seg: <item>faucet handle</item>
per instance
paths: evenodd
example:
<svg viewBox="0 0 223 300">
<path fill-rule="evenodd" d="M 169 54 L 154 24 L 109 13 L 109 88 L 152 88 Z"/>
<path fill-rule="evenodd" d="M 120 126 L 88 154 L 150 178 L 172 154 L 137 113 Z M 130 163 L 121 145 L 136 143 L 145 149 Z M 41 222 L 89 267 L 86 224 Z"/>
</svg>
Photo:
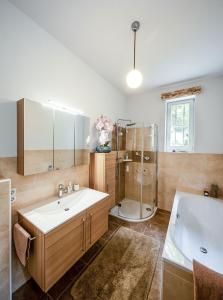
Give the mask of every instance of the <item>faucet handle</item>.
<svg viewBox="0 0 223 300">
<path fill-rule="evenodd" d="M 59 190 L 64 189 L 64 185 L 63 184 L 59 184 L 58 188 Z"/>
<path fill-rule="evenodd" d="M 65 188 L 63 184 L 59 184 L 58 187 L 58 195 L 60 199 L 63 195 L 64 190 L 65 192 Z"/>
</svg>

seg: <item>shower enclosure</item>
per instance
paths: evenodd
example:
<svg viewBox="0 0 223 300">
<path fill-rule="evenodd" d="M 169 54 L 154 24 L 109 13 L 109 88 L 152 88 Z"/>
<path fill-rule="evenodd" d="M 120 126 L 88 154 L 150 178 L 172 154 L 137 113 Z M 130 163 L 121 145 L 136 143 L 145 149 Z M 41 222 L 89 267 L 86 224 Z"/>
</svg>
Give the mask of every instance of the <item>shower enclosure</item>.
<svg viewBox="0 0 223 300">
<path fill-rule="evenodd" d="M 134 123 L 130 120 L 121 120 L 119 119 L 116 124 L 115 131 L 115 135 L 113 139 L 117 153 L 116 164 L 116 206 L 111 209 L 111 214 L 123 219 L 131 221 L 143 221 L 152 217 L 155 213 L 157 200 L 157 143 L 158 129 L 156 124 L 147 125 L 143 123 L 139 124 Z"/>
</svg>

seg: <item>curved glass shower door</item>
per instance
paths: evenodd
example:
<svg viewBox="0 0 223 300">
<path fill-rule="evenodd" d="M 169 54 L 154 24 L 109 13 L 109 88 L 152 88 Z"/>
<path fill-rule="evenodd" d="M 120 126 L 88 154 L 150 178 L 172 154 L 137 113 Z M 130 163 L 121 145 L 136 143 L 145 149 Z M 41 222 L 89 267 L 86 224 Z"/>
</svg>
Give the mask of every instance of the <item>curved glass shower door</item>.
<svg viewBox="0 0 223 300">
<path fill-rule="evenodd" d="M 117 184 L 118 212 L 118 216 L 124 219 L 133 220 L 137 221 L 147 219 L 153 215 L 156 207 L 157 191 L 157 126 L 154 124 L 148 126 L 132 123 L 128 123 L 124 126 L 117 126 L 117 172 L 116 176 Z M 122 138 L 122 149 L 120 141 Z M 125 145 L 123 148 L 123 140 Z"/>
</svg>

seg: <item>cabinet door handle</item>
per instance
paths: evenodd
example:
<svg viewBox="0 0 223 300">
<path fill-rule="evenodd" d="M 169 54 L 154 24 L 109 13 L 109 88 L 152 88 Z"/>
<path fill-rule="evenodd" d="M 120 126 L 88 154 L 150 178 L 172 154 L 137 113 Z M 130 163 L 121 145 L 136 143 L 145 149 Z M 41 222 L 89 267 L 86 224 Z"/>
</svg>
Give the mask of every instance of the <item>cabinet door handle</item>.
<svg viewBox="0 0 223 300">
<path fill-rule="evenodd" d="M 109 184 L 107 184 L 107 193 L 109 190 Z"/>
<path fill-rule="evenodd" d="M 82 246 L 82 250 L 84 253 L 85 249 L 85 218 L 83 218 L 83 235 Z"/>
<path fill-rule="evenodd" d="M 90 214 L 90 244 L 92 244 L 92 218 L 93 214 L 91 212 Z"/>
</svg>

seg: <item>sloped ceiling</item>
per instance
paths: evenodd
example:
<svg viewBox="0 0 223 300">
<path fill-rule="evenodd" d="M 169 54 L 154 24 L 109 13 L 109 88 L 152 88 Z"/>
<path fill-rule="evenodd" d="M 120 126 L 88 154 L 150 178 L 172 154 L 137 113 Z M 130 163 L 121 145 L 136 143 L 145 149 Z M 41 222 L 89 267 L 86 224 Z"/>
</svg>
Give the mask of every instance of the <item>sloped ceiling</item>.
<svg viewBox="0 0 223 300">
<path fill-rule="evenodd" d="M 81 58 L 101 75 L 125 93 L 140 92 L 163 85 L 223 72 L 223 0 L 114 0 L 110 1 L 102 0 L 9 0 L 16 6 L 57 39 Z M 142 87 L 133 91 L 126 86 L 125 78 L 128 71 L 132 68 L 133 58 L 133 35 L 130 29 L 130 24 L 135 20 L 139 20 L 142 24 L 137 36 L 137 51 L 136 66 L 142 73 L 144 78 Z"/>
</svg>

